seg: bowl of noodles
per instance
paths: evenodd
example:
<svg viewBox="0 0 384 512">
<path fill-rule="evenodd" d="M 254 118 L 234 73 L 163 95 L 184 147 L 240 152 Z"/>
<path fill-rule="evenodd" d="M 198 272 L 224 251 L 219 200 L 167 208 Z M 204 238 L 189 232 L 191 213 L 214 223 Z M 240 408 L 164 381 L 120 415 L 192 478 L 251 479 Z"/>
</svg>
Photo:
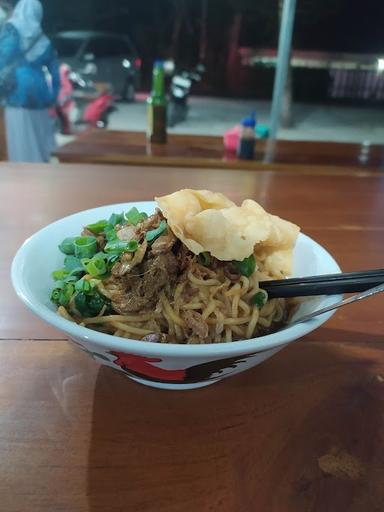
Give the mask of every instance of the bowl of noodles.
<svg viewBox="0 0 384 512">
<path fill-rule="evenodd" d="M 330 254 L 312 239 L 301 233 L 298 226 L 269 213 L 253 200 L 245 200 L 239 207 L 222 194 L 203 190 L 185 189 L 151 201 L 110 205 L 79 212 L 52 223 L 26 240 L 17 253 L 12 264 L 12 282 L 19 297 L 35 314 L 67 335 L 69 339 L 100 363 L 118 370 L 135 381 L 155 387 L 173 389 L 189 389 L 208 385 L 257 365 L 267 359 L 290 343 L 318 327 L 330 317 L 332 312 L 317 317 L 306 323 L 289 326 L 286 321 L 293 314 L 307 313 L 338 301 L 340 296 L 315 297 L 304 301 L 275 298 L 270 299 L 262 287 L 263 282 L 273 279 L 340 272 L 340 268 Z"/>
</svg>

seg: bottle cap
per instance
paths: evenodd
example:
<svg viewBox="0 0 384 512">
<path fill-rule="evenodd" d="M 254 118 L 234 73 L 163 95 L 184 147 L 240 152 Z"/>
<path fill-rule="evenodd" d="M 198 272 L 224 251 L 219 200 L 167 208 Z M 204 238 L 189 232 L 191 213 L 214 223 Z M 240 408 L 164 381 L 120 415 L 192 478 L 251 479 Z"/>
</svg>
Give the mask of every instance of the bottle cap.
<svg viewBox="0 0 384 512">
<path fill-rule="evenodd" d="M 154 67 L 156 67 L 163 68 L 164 64 L 164 61 L 160 59 L 156 59 L 154 62 Z"/>
<path fill-rule="evenodd" d="M 251 114 L 243 119 L 241 123 L 242 126 L 247 127 L 255 128 L 256 124 L 256 116 L 255 112 L 252 112 Z"/>
</svg>

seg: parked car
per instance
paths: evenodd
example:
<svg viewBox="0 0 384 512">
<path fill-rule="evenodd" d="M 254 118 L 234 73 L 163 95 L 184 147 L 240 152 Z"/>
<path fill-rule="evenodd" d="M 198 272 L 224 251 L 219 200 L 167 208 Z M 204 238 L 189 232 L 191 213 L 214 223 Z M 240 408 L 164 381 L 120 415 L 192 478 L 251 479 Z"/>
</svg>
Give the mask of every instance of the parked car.
<svg viewBox="0 0 384 512">
<path fill-rule="evenodd" d="M 52 37 L 52 41 L 58 53 L 60 60 L 70 66 L 72 70 L 95 82 L 107 82 L 111 83 L 114 93 L 124 100 L 133 101 L 140 82 L 141 60 L 129 37 L 107 32 L 85 31 L 65 31 L 58 33 Z"/>
</svg>

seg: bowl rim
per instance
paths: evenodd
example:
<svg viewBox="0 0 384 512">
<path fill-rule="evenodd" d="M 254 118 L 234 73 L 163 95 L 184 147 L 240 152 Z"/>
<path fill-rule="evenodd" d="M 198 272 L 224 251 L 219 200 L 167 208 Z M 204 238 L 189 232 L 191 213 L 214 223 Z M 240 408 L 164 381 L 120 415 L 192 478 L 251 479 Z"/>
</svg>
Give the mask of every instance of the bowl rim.
<svg viewBox="0 0 384 512">
<path fill-rule="evenodd" d="M 235 341 L 228 343 L 190 344 L 142 342 L 138 340 L 123 338 L 97 331 L 74 323 L 62 317 L 42 303 L 34 300 L 33 293 L 30 292 L 23 279 L 23 262 L 32 242 L 45 232 L 53 229 L 58 225 L 74 219 L 82 214 L 96 212 L 106 209 L 118 209 L 141 205 L 143 207 L 150 207 L 155 205 L 155 201 L 133 201 L 131 202 L 111 204 L 79 211 L 59 219 L 38 230 L 24 241 L 14 256 L 11 267 L 11 280 L 16 293 L 23 303 L 36 315 L 52 326 L 68 335 L 82 341 L 92 343 L 104 350 L 120 351 L 128 353 L 139 353 L 145 355 L 149 355 L 185 357 L 208 357 L 227 356 L 233 354 L 246 354 L 264 352 L 281 347 L 296 339 L 300 338 L 317 328 L 325 322 L 334 314 L 335 310 L 320 315 L 304 323 L 285 328 L 267 335 L 245 340 Z M 318 250 L 325 255 L 340 273 L 342 271 L 333 256 L 324 247 L 307 235 L 301 232 L 299 236 L 308 240 Z M 333 295 L 332 303 L 341 299 L 342 295 Z"/>
</svg>

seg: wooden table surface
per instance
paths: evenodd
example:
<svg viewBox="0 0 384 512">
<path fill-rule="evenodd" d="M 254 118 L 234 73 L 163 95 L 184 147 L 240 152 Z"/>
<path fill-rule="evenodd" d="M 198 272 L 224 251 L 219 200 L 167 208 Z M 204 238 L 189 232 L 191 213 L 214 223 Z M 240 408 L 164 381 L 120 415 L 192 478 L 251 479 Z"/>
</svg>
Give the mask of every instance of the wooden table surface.
<svg viewBox="0 0 384 512">
<path fill-rule="evenodd" d="M 250 169 L 257 170 L 268 168 L 285 170 L 284 166 L 269 166 L 264 163 L 267 146 L 267 140 L 257 140 L 255 161 L 237 160 L 235 154 L 224 151 L 222 137 L 214 136 L 169 134 L 167 145 L 148 143 L 144 133 L 140 132 L 103 130 L 92 130 L 83 133 L 74 140 L 58 148 L 55 154 L 61 162 L 100 163 L 139 165 L 211 167 L 234 169 Z M 278 140 L 272 147 L 269 161 L 275 163 L 290 164 L 295 167 L 306 165 L 316 166 L 321 165 L 335 165 L 362 169 L 371 168 L 384 171 L 384 145 L 372 145 L 367 142 L 361 144 L 312 141 L 300 141 Z"/>
<path fill-rule="evenodd" d="M 121 511 L 152 512 L 265 512 L 383 512 L 384 506 L 384 400 L 383 297 L 376 297 L 340 310 L 328 323 L 254 369 L 206 388 L 185 392 L 157 390 L 141 386 L 90 359 L 67 342 L 63 335 L 33 316 L 14 295 L 9 278 L 9 265 L 17 248 L 27 236 L 56 219 L 79 210 L 110 203 L 146 199 L 184 187 L 209 188 L 222 191 L 237 202 L 249 196 L 259 201 L 269 210 L 300 224 L 304 232 L 315 238 L 335 256 L 345 271 L 383 266 L 384 234 L 384 176 L 373 172 L 346 174 L 335 167 L 320 174 L 308 168 L 305 173 L 265 171 L 259 172 L 165 168 L 76 165 L 1 165 L 0 170 L 1 214 L 0 277 L 3 291 L 0 295 L 0 510 L 6 512 L 116 512 Z"/>
</svg>

